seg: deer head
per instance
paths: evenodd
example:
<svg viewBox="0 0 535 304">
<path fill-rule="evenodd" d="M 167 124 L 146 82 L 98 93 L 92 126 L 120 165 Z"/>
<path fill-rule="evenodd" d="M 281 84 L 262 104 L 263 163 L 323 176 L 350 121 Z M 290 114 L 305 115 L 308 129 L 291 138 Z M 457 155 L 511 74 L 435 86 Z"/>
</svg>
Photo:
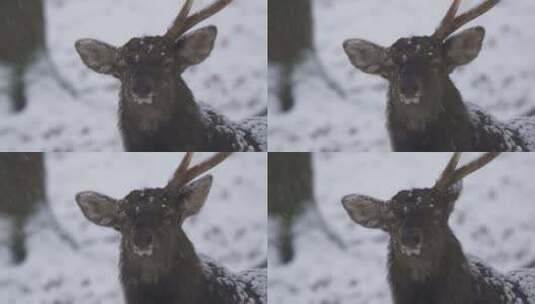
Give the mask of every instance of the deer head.
<svg viewBox="0 0 535 304">
<path fill-rule="evenodd" d="M 467 64 L 476 58 L 480 52 L 485 34 L 484 28 L 476 27 L 468 29 L 456 35 L 450 37 L 454 32 L 464 25 L 493 8 L 501 0 L 487 0 L 478 6 L 459 16 L 457 14 L 461 0 L 454 0 L 438 29 L 430 36 L 411 37 L 399 39 L 391 46 L 386 48 L 361 39 L 351 39 L 344 42 L 343 47 L 350 60 L 355 67 L 365 73 L 382 76 L 390 82 L 391 92 L 394 102 L 397 107 L 431 114 L 437 111 L 442 105 L 437 104 L 446 89 L 444 81 L 449 79 L 449 75 L 456 67 Z"/>
<path fill-rule="evenodd" d="M 141 37 L 133 38 L 121 47 L 116 47 L 94 39 L 81 39 L 76 42 L 75 47 L 85 65 L 97 73 L 111 75 L 119 79 L 122 84 L 122 95 L 134 104 L 130 107 L 140 107 L 148 111 L 155 108 L 164 111 L 168 110 L 168 103 L 177 100 L 177 76 L 190 66 L 198 64 L 205 60 L 210 54 L 213 48 L 217 33 L 217 28 L 213 26 L 204 27 L 189 33 L 186 32 L 202 21 L 217 13 L 229 4 L 233 0 L 219 0 L 193 15 L 189 15 L 194 0 L 186 0 L 173 24 L 163 36 Z"/>
<path fill-rule="evenodd" d="M 193 250 L 181 227 L 185 219 L 198 213 L 207 199 L 212 183 L 212 175 L 207 175 L 195 180 L 194 179 L 217 165 L 226 159 L 232 153 L 219 153 L 208 159 L 190 168 L 193 153 L 187 153 L 174 175 L 164 188 L 137 190 L 131 192 L 125 197 L 119 200 L 94 192 L 81 192 L 76 195 L 76 201 L 86 218 L 97 225 L 116 229 L 122 233 L 122 251 L 129 259 L 154 261 L 154 264 L 165 264 L 175 259 L 176 250 L 172 249 L 187 247 L 180 253 L 184 255 Z"/>
<path fill-rule="evenodd" d="M 384 230 L 390 235 L 392 250 L 399 255 L 409 258 L 422 259 L 422 257 L 434 262 L 446 252 L 447 246 L 453 235 L 448 225 L 448 220 L 462 189 L 462 179 L 483 167 L 497 157 L 500 153 L 487 153 L 473 161 L 457 169 L 461 154 L 455 152 L 439 179 L 432 188 L 417 189 L 400 191 L 388 201 L 384 201 L 366 196 L 354 194 L 345 196 L 341 201 L 352 220 L 363 227 Z"/>
</svg>

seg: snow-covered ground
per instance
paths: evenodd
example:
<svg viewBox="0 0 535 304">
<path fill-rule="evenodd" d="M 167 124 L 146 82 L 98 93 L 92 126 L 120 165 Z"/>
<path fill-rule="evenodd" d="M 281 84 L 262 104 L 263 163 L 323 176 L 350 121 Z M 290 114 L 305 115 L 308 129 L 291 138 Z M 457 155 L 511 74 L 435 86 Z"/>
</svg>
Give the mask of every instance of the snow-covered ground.
<svg viewBox="0 0 535 304">
<path fill-rule="evenodd" d="M 7 73 L 5 68 L 0 68 L 0 150 L 33 151 L 122 151 L 117 121 L 119 82 L 110 76 L 96 74 L 84 66 L 75 51 L 74 42 L 81 38 L 95 38 L 116 45 L 122 45 L 135 36 L 163 34 L 178 12 L 182 2 L 178 0 L 160 0 L 156 2 L 143 0 L 70 0 L 44 0 L 46 5 L 47 43 L 53 59 L 63 77 L 70 81 L 79 92 L 80 97 L 74 98 L 67 94 L 47 72 L 47 65 L 42 62 L 35 65 L 27 76 L 29 107 L 20 115 L 11 115 L 7 113 L 8 98 L 6 93 Z M 265 0 L 250 1 L 240 0 L 200 25 L 216 24 L 219 30 L 216 46 L 210 58 L 185 72 L 184 77 L 197 99 L 207 103 L 232 119 L 239 120 L 257 113 L 266 108 L 266 81 L 267 5 Z M 207 5 L 210 0 L 198 0 L 193 9 Z"/>
<path fill-rule="evenodd" d="M 96 226 L 86 220 L 74 201 L 75 193 L 85 190 L 94 190 L 116 198 L 122 198 L 132 190 L 148 187 L 160 187 L 165 185 L 183 155 L 179 153 L 170 154 L 84 153 L 62 153 L 46 155 L 48 196 L 53 212 L 64 229 L 68 231 L 81 246 L 77 252 L 59 240 L 58 236 L 35 220 L 29 227 L 29 255 L 25 263 L 17 267 L 8 265 L 5 244 L 7 224 L 5 219 L 0 220 L 1 232 L 0 245 L 0 302 L 15 304 L 65 304 L 69 303 L 90 304 L 123 303 L 118 276 L 119 235 L 115 230 Z M 266 258 L 267 247 L 266 224 L 267 210 L 266 191 L 266 155 L 262 153 L 240 153 L 233 156 L 211 171 L 214 176 L 213 188 L 204 208 L 199 215 L 187 220 L 183 227 L 199 252 L 209 255 L 221 264 L 235 271 L 244 270 L 263 263 Z M 194 162 L 208 156 L 203 153 L 195 156 Z"/>
<path fill-rule="evenodd" d="M 269 139 L 270 151 L 385 151 L 390 149 L 385 123 L 386 93 L 387 82 L 379 77 L 365 74 L 357 70 L 350 63 L 342 48 L 343 41 L 350 38 L 363 38 L 387 47 L 403 36 L 430 35 L 437 26 L 452 1 L 409 0 L 405 1 L 393 0 L 313 0 L 315 40 L 318 55 L 330 76 L 345 90 L 346 98 L 341 98 L 331 90 L 316 75 L 315 67 L 310 64 L 303 65 L 295 77 L 296 106 L 289 114 L 281 114 L 278 110 L 278 103 L 271 91 L 269 99 Z M 452 78 L 466 100 L 476 103 L 499 118 L 505 120 L 521 115 L 535 108 L 535 32 L 531 30 L 535 25 L 535 2 L 527 0 L 503 1 L 492 11 L 472 22 L 468 26 L 482 25 L 487 29 L 487 35 L 480 56 L 473 62 L 453 73 Z M 461 11 L 478 4 L 481 0 L 464 0 Z M 270 82 L 277 75 L 271 68 L 269 75 Z"/>
<path fill-rule="evenodd" d="M 297 228 L 296 259 L 287 266 L 269 263 L 269 303 L 316 304 L 384 304 L 391 303 L 386 275 L 387 234 L 382 232 L 363 228 L 352 222 L 339 201 L 344 195 L 355 193 L 365 194 L 382 199 L 389 199 L 399 191 L 416 187 L 431 187 L 451 155 L 442 153 L 372 153 L 320 153 L 314 155 L 316 198 L 322 214 L 332 228 L 347 243 L 348 251 L 342 251 L 326 240 L 324 236 L 311 226 L 301 226 Z M 535 212 L 535 190 L 532 176 L 535 171 L 535 153 L 508 153 L 501 156 L 483 169 L 466 178 L 462 194 L 450 219 L 450 225 L 466 252 L 478 256 L 500 271 L 513 270 L 535 262 L 535 223 L 533 219 Z M 469 153 L 463 156 L 463 160 L 473 159 L 477 154 Z M 271 263 L 276 255 L 270 246 L 269 256 Z"/>
</svg>

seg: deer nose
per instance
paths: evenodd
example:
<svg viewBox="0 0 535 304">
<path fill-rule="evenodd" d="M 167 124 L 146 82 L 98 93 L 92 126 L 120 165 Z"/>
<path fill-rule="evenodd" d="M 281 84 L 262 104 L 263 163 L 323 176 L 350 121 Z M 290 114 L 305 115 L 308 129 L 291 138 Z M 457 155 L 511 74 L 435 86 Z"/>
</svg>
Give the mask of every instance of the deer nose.
<svg viewBox="0 0 535 304">
<path fill-rule="evenodd" d="M 149 95 L 152 91 L 152 89 L 149 83 L 146 79 L 144 79 L 141 77 L 134 79 L 133 92 L 137 97 L 139 97 L 144 98 L 149 96 Z"/>
<path fill-rule="evenodd" d="M 139 231 L 141 232 L 137 232 L 134 237 L 134 243 L 136 247 L 141 248 L 145 248 L 152 244 L 152 235 L 150 232 L 146 231 Z"/>
<path fill-rule="evenodd" d="M 407 231 L 402 233 L 401 238 L 402 244 L 408 247 L 416 247 L 420 244 L 422 239 L 420 233 L 417 231 L 411 230 L 413 231 Z"/>
<path fill-rule="evenodd" d="M 415 81 L 405 81 L 401 88 L 402 94 L 406 96 L 407 97 L 413 97 L 417 95 L 420 90 L 420 88 L 417 82 Z"/>
</svg>

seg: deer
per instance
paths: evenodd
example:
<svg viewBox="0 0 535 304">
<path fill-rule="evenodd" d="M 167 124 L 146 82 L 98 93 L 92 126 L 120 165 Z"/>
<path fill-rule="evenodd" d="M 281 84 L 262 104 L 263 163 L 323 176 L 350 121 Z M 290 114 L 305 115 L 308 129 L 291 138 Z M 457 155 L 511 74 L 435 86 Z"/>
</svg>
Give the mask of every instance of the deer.
<svg viewBox="0 0 535 304">
<path fill-rule="evenodd" d="M 213 178 L 211 174 L 197 178 L 229 157 L 231 153 L 221 152 L 191 167 L 193 153 L 186 154 L 170 180 L 164 188 L 134 190 L 122 199 L 117 200 L 102 194 L 89 191 L 81 192 L 76 195 L 76 201 L 85 217 L 94 224 L 115 229 L 121 233 L 120 258 L 120 277 L 125 298 L 127 304 L 152 303 L 171 304 L 267 304 L 266 291 L 266 283 L 267 275 L 265 270 L 249 270 L 238 274 L 232 273 L 205 256 L 198 255 L 193 245 L 182 228 L 183 222 L 200 211 L 209 195 Z"/>
<path fill-rule="evenodd" d="M 463 166 L 458 167 L 461 156 L 461 152 L 455 152 L 432 188 L 422 188 L 400 191 L 389 200 L 385 201 L 364 195 L 353 194 L 342 197 L 342 205 L 352 220 L 363 228 L 380 229 L 389 234 L 388 259 L 388 274 L 393 303 L 398 304 L 436 304 L 440 303 L 457 304 L 492 304 L 535 303 L 535 291 L 533 284 L 535 277 L 535 269 L 525 269 L 503 274 L 495 270 L 476 257 L 464 254 L 461 244 L 447 223 L 462 192 L 462 180 L 473 172 L 478 171 L 497 157 L 500 152 L 488 152 Z"/>
<path fill-rule="evenodd" d="M 488 0 L 460 15 L 457 14 L 462 0 L 454 0 L 436 31 L 431 36 L 418 36 L 398 39 L 394 44 L 386 48 L 363 39 L 349 39 L 343 42 L 343 48 L 353 66 L 364 73 L 380 76 L 388 81 L 387 106 L 387 127 L 393 151 L 427 151 L 434 152 L 471 151 L 480 152 L 529 151 L 535 150 L 535 117 L 521 117 L 505 123 L 501 122 L 475 104 L 465 102 L 449 75 L 456 69 L 473 61 L 480 53 L 485 35 L 485 29 L 480 26 L 467 29 L 457 34 L 452 35 L 464 25 L 484 14 L 497 5 L 501 0 Z"/>
<path fill-rule="evenodd" d="M 267 150 L 266 135 L 267 124 L 265 115 L 248 118 L 238 123 L 233 122 L 204 103 L 196 102 L 192 92 L 182 78 L 183 72 L 189 67 L 199 64 L 209 57 L 214 47 L 218 27 L 212 25 L 188 32 L 194 26 L 223 10 L 233 0 L 219 0 L 190 16 L 193 0 L 186 0 L 173 23 L 163 36 L 132 37 L 123 47 L 118 47 L 93 39 L 81 39 L 75 42 L 75 48 L 84 64 L 90 69 L 100 74 L 111 75 L 121 82 L 119 109 L 119 126 L 124 147 L 128 151 L 163 152 L 167 151 L 194 152 L 217 152 L 262 151 Z"/>
</svg>

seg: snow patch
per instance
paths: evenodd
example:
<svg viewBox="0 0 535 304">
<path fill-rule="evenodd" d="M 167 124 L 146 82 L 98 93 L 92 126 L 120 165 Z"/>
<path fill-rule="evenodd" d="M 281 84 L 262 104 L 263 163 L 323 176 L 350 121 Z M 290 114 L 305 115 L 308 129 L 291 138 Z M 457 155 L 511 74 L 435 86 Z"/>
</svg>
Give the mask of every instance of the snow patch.
<svg viewBox="0 0 535 304">
<path fill-rule="evenodd" d="M 154 97 L 153 93 L 150 93 L 148 96 L 144 97 L 140 97 L 134 94 L 132 95 L 132 99 L 134 103 L 141 105 L 145 104 L 149 105 L 153 103 L 153 99 Z"/>
<path fill-rule="evenodd" d="M 138 246 L 133 245 L 133 250 L 136 255 L 143 257 L 148 256 L 152 256 L 154 247 L 153 244 L 151 244 L 146 248 L 142 249 L 137 247 Z"/>
<path fill-rule="evenodd" d="M 416 248 L 406 247 L 408 246 L 401 245 L 400 247 L 402 254 L 406 255 L 407 256 L 419 256 L 421 253 L 421 246 L 417 246 Z"/>
</svg>

